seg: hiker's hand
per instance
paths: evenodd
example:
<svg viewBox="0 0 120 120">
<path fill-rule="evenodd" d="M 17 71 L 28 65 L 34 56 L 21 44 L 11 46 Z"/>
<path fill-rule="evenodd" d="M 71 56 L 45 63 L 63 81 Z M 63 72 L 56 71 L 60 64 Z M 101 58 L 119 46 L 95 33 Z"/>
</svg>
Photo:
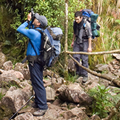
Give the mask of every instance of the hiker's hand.
<svg viewBox="0 0 120 120">
<path fill-rule="evenodd" d="M 27 18 L 30 22 L 31 18 L 31 12 L 30 12 L 27 17 Z"/>
<path fill-rule="evenodd" d="M 71 44 L 71 47 L 73 47 L 74 43 L 73 41 Z"/>
<path fill-rule="evenodd" d="M 92 48 L 90 46 L 88 49 L 88 52 L 92 52 Z"/>
</svg>

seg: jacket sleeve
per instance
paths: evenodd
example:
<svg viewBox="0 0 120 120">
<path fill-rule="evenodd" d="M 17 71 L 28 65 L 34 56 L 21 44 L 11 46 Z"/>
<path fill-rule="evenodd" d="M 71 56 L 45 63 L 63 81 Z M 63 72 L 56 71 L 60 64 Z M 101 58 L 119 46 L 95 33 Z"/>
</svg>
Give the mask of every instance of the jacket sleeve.
<svg viewBox="0 0 120 120">
<path fill-rule="evenodd" d="M 29 25 L 27 24 L 29 23 L 25 22 L 24 23 L 20 25 L 17 29 L 17 31 L 24 35 L 30 39 L 31 39 L 31 38 L 34 34 L 33 29 L 31 29 L 25 28 Z"/>
</svg>

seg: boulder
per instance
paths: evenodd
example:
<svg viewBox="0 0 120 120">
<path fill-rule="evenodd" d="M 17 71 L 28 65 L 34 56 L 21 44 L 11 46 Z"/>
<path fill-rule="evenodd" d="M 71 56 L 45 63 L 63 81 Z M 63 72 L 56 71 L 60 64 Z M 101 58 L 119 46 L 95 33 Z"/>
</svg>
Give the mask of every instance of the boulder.
<svg viewBox="0 0 120 120">
<path fill-rule="evenodd" d="M 13 113 L 14 113 L 20 109 L 22 105 L 23 106 L 30 97 L 32 93 L 31 92 L 31 88 L 29 88 L 28 86 L 23 89 L 18 88 L 14 87 L 11 87 L 7 92 L 3 98 L 2 97 L 1 104 L 3 105 L 10 109 L 12 112 Z"/>
<path fill-rule="evenodd" d="M 112 54 L 113 56 L 114 57 L 118 60 L 120 60 L 120 54 Z"/>
<path fill-rule="evenodd" d="M 91 104 L 92 100 L 92 98 L 86 93 L 84 91 L 80 86 L 80 85 L 76 83 L 77 84 L 70 84 L 69 86 L 65 85 L 62 85 L 57 91 L 58 96 L 61 100 L 70 102 L 83 104 L 83 103 L 87 104 Z"/>
<path fill-rule="evenodd" d="M 50 70 L 46 69 L 43 71 L 43 75 L 44 77 L 48 76 L 52 78 L 58 78 L 60 76 L 58 74 Z"/>
<path fill-rule="evenodd" d="M 68 59 L 68 69 L 70 73 L 77 71 L 76 70 L 74 62 L 72 59 Z"/>
<path fill-rule="evenodd" d="M 16 63 L 14 69 L 16 71 L 18 71 L 22 73 L 24 77 L 24 79 L 29 80 L 30 79 L 30 75 L 29 68 L 27 63 L 21 64 L 23 63 Z"/>
<path fill-rule="evenodd" d="M 50 87 L 47 87 L 46 90 L 46 95 L 47 101 L 54 101 L 55 99 L 55 90 Z"/>
<path fill-rule="evenodd" d="M 5 71 L 12 70 L 13 69 L 13 65 L 11 61 L 5 61 L 7 62 L 3 63 L 3 70 L 7 70 Z"/>
<path fill-rule="evenodd" d="M 31 112 L 25 112 L 27 113 L 21 114 L 14 118 L 16 119 L 13 120 L 34 120 L 34 118 Z"/>
<path fill-rule="evenodd" d="M 19 83 L 21 79 L 22 81 L 24 78 L 23 74 L 22 73 L 18 71 L 11 70 L 5 71 L 6 70 L 2 71 L 2 74 L 0 76 L 0 87 L 4 87 L 3 86 L 5 87 L 13 85 L 18 85 L 16 86 L 21 87 Z"/>
<path fill-rule="evenodd" d="M 61 108 L 55 105 L 51 104 L 48 106 L 49 108 L 45 114 L 42 118 L 41 120 L 59 120 L 57 119 L 62 116 L 60 115 L 65 111 L 61 110 Z M 61 120 L 65 120 L 63 118 L 63 116 Z"/>
<path fill-rule="evenodd" d="M 109 65 L 106 64 L 102 65 L 104 64 L 99 64 L 95 66 L 95 70 L 99 72 L 105 71 L 108 72 L 109 70 Z"/>
<path fill-rule="evenodd" d="M 62 117 L 66 119 L 64 120 L 73 119 L 78 120 L 79 117 L 79 120 L 88 120 L 89 118 L 81 108 L 76 107 L 72 109 L 67 111 L 62 114 L 64 116 Z"/>
</svg>

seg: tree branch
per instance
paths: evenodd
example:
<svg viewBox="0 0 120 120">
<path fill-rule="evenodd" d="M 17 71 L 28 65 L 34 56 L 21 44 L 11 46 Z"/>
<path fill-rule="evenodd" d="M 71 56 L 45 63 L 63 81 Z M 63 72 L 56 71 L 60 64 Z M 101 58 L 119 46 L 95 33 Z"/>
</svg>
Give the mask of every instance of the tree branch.
<svg viewBox="0 0 120 120">
<path fill-rule="evenodd" d="M 72 54 L 79 54 L 92 55 L 98 55 L 107 54 L 116 53 L 120 53 L 120 49 L 116 50 L 108 51 L 96 52 L 75 52 L 69 51 L 65 51 L 65 53 Z"/>
<path fill-rule="evenodd" d="M 103 75 L 94 71 L 91 70 L 83 66 L 75 59 L 69 54 L 69 55 L 73 61 L 75 61 L 77 64 L 88 72 L 92 74 L 101 78 L 107 79 L 107 80 L 112 82 L 118 86 L 120 87 L 120 81 L 114 78 L 108 77 L 110 76 Z"/>
</svg>

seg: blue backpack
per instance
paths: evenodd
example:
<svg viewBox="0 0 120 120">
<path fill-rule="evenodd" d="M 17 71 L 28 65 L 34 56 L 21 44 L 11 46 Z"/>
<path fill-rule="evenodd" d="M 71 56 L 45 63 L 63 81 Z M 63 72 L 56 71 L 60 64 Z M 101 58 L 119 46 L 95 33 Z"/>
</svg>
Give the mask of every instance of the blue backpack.
<svg viewBox="0 0 120 120">
<path fill-rule="evenodd" d="M 42 41 L 41 45 L 40 54 L 38 57 L 38 62 L 44 66 L 44 68 L 51 67 L 56 62 L 61 51 L 61 47 L 60 40 L 61 39 L 63 34 L 61 28 L 57 27 L 51 28 L 52 27 L 48 27 L 44 30 L 40 30 L 36 29 L 42 34 Z"/>
<path fill-rule="evenodd" d="M 96 22 L 98 17 L 98 14 L 95 14 L 92 10 L 88 9 L 84 9 L 82 10 L 82 14 L 84 21 L 84 27 L 86 27 L 86 23 L 87 21 L 91 23 L 92 35 L 93 40 L 95 37 L 99 37 L 100 35 L 100 24 L 99 26 Z"/>
</svg>

